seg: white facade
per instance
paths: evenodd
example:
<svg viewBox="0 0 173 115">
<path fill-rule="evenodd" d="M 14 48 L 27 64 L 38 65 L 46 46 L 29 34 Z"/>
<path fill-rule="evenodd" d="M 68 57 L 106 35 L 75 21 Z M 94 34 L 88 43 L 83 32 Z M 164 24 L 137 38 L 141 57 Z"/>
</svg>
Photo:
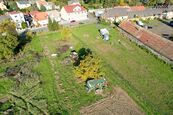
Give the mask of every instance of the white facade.
<svg viewBox="0 0 173 115">
<path fill-rule="evenodd" d="M 57 22 L 61 21 L 60 11 L 59 13 L 57 10 L 53 10 L 51 11 L 47 11 L 48 15 L 52 21 L 53 21 L 53 20 Z"/>
<path fill-rule="evenodd" d="M 33 20 L 33 24 L 36 26 L 39 26 L 44 27 L 42 26 L 47 26 L 48 22 L 48 19 L 44 19 L 46 20 L 38 20 L 40 21 Z"/>
<path fill-rule="evenodd" d="M 30 5 L 28 1 L 28 3 L 24 3 L 16 2 L 17 5 L 19 9 L 23 9 L 27 8 L 31 6 L 31 3 Z"/>
<path fill-rule="evenodd" d="M 71 22 L 69 21 L 78 21 L 87 20 L 88 18 L 87 10 L 81 11 L 79 10 L 81 10 L 80 7 L 76 6 L 73 10 L 73 12 L 68 13 L 63 6 L 63 9 L 62 7 L 60 14 L 61 12 L 61 17 L 63 20 Z"/>
<path fill-rule="evenodd" d="M 6 6 L 5 6 L 3 1 L 0 1 L 0 9 L 3 10 L 7 10 Z"/>
<path fill-rule="evenodd" d="M 21 12 L 17 13 L 9 13 L 10 16 L 13 22 L 14 21 L 16 24 L 17 28 L 21 28 L 21 23 L 24 22 L 25 22 L 24 16 L 23 13 L 19 13 Z"/>
<path fill-rule="evenodd" d="M 41 10 L 41 6 L 43 5 L 46 9 L 47 10 L 52 10 L 53 8 L 53 4 L 49 2 L 44 1 L 44 4 L 42 4 L 38 1 L 37 0 L 36 4 L 39 10 Z"/>
<path fill-rule="evenodd" d="M 169 12 L 163 13 L 163 18 L 168 19 L 172 19 L 173 17 L 173 11 L 171 12 Z"/>
</svg>

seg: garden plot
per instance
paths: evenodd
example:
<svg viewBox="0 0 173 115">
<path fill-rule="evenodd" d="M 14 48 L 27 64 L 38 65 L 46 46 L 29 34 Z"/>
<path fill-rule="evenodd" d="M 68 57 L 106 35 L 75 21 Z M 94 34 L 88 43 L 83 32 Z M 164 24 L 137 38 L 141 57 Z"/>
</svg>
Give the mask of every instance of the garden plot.
<svg viewBox="0 0 173 115">
<path fill-rule="evenodd" d="M 139 109 L 134 101 L 130 98 L 126 92 L 119 87 L 115 87 L 111 95 L 106 98 L 99 101 L 98 102 L 86 107 L 82 108 L 80 111 L 81 115 L 121 115 L 119 114 L 124 115 L 144 115 L 144 113 Z"/>
</svg>

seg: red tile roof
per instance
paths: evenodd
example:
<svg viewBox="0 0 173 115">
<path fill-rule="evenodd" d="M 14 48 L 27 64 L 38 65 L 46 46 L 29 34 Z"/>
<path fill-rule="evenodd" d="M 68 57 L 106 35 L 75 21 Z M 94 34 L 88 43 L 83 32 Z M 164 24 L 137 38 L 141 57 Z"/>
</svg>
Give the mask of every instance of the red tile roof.
<svg viewBox="0 0 173 115">
<path fill-rule="evenodd" d="M 41 0 L 37 2 L 39 3 L 38 4 L 42 5 L 46 5 L 48 3 L 45 1 Z"/>
<path fill-rule="evenodd" d="M 145 7 L 141 5 L 142 6 L 134 6 L 130 7 L 129 11 L 141 11 L 145 10 Z"/>
<path fill-rule="evenodd" d="M 128 21 L 125 21 L 123 22 L 118 26 L 127 32 L 134 36 L 140 41 L 144 44 L 151 48 L 160 54 L 166 57 L 171 60 L 173 60 L 173 42 L 166 39 L 162 38 L 159 36 L 153 33 L 149 32 L 149 31 L 137 26 L 132 22 Z"/>
<path fill-rule="evenodd" d="M 9 14 L 19 14 L 21 12 L 11 11 L 13 12 L 9 12 Z"/>
<path fill-rule="evenodd" d="M 79 4 L 72 4 L 70 5 L 64 6 L 64 10 L 65 9 L 67 13 L 78 12 L 85 11 L 86 9 Z M 79 9 L 80 10 L 77 9 L 78 7 Z"/>
<path fill-rule="evenodd" d="M 30 14 L 33 18 L 34 20 L 39 21 L 48 19 L 48 15 L 47 12 L 45 12 L 33 11 L 34 12 L 30 12 Z"/>
</svg>

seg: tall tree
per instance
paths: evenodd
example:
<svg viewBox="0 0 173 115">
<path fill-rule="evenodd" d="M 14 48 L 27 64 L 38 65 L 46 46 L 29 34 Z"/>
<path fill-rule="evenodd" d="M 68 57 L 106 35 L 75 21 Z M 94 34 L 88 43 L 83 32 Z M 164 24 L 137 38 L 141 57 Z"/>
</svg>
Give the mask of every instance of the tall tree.
<svg viewBox="0 0 173 115">
<path fill-rule="evenodd" d="M 9 21 L 10 20 L 5 20 L 4 22 L 0 23 L 0 34 L 1 32 L 0 37 L 0 59 L 6 59 L 11 57 L 14 53 L 14 51 L 16 47 L 18 44 L 17 32 L 14 30 L 16 30 L 15 25 L 14 23 Z"/>
</svg>

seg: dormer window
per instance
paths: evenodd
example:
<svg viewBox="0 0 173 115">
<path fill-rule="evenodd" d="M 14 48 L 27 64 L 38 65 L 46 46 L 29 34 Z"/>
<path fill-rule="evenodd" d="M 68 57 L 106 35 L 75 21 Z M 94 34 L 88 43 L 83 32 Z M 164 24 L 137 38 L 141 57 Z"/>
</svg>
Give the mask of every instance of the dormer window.
<svg viewBox="0 0 173 115">
<path fill-rule="evenodd" d="M 73 9 L 74 13 L 75 11 L 78 12 L 76 11 L 81 11 L 81 7 L 77 6 Z"/>
</svg>

